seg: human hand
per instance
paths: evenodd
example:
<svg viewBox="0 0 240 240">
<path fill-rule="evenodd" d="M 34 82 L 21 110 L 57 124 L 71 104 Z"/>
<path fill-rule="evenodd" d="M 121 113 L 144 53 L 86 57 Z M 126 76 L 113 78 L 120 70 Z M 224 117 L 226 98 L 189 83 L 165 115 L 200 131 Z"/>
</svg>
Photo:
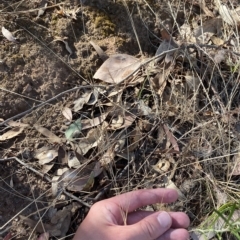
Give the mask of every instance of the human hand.
<svg viewBox="0 0 240 240">
<path fill-rule="evenodd" d="M 189 218 L 185 213 L 179 212 L 169 212 L 161 211 L 157 212 L 138 210 L 140 207 L 151 204 L 158 203 L 168 203 L 176 201 L 178 197 L 177 191 L 170 189 L 147 189 L 145 190 L 140 190 L 127 193 L 95 203 L 91 208 L 87 216 L 79 227 L 73 240 L 113 240 L 111 239 L 125 240 L 187 240 L 189 237 L 188 231 L 184 228 L 187 228 L 189 224 Z"/>
</svg>

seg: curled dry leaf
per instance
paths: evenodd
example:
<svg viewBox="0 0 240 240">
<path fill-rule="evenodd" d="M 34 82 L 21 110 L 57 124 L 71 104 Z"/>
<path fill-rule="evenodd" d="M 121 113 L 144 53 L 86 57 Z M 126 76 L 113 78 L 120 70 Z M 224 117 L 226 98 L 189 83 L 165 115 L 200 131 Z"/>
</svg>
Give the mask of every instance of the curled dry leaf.
<svg viewBox="0 0 240 240">
<path fill-rule="evenodd" d="M 38 125 L 34 125 L 35 129 L 40 133 L 43 135 L 48 138 L 49 142 L 54 144 L 55 143 L 61 144 L 62 142 L 61 138 L 58 137 L 46 128 L 43 127 Z"/>
<path fill-rule="evenodd" d="M 72 112 L 70 108 L 66 107 L 65 106 L 62 112 L 63 116 L 69 121 L 71 122 L 72 120 Z"/>
<path fill-rule="evenodd" d="M 99 79 L 105 82 L 109 83 L 118 84 L 120 83 L 128 77 L 129 77 L 133 74 L 139 69 L 141 65 L 141 61 L 138 59 L 132 56 L 125 54 L 117 54 L 109 57 L 101 66 L 94 75 L 93 78 L 95 79 Z"/>
<path fill-rule="evenodd" d="M 0 141 L 4 141 L 15 137 L 22 133 L 25 127 L 16 127 L 14 128 L 13 128 L 2 135 L 0 135 Z"/>
<path fill-rule="evenodd" d="M 5 38 L 12 42 L 13 42 L 17 43 L 17 39 L 12 35 L 12 33 L 3 26 L 2 27 L 2 33 Z"/>
</svg>

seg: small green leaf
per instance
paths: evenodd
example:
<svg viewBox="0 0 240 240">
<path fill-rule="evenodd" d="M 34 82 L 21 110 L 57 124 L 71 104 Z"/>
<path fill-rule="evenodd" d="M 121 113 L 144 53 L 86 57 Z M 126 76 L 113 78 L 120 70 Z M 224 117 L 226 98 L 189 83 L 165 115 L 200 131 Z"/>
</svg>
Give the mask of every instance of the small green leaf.
<svg viewBox="0 0 240 240">
<path fill-rule="evenodd" d="M 71 124 L 65 132 L 65 135 L 66 139 L 70 141 L 74 139 L 73 138 L 78 136 L 81 132 L 82 128 L 81 123 L 81 118 L 79 118 L 79 119 L 75 121 L 75 122 Z"/>
</svg>

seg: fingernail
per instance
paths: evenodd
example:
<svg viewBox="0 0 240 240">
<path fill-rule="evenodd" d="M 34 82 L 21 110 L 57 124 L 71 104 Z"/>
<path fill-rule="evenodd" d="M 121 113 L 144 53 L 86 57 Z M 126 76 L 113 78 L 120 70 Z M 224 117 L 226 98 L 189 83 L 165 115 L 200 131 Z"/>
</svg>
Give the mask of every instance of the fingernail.
<svg viewBox="0 0 240 240">
<path fill-rule="evenodd" d="M 171 219 L 170 215 L 166 212 L 165 213 L 164 211 L 160 213 L 157 218 L 161 226 L 161 227 L 165 228 L 169 228 L 171 223 Z"/>
</svg>

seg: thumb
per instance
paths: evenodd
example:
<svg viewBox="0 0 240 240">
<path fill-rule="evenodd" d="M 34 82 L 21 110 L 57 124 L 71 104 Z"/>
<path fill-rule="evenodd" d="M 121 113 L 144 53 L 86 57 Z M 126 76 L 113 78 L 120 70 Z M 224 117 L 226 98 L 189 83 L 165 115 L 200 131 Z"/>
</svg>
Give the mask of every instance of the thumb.
<svg viewBox="0 0 240 240">
<path fill-rule="evenodd" d="M 153 240 L 161 236 L 162 235 L 171 227 L 172 223 L 172 218 L 167 212 L 163 211 L 162 212 L 150 215 L 151 216 L 146 217 L 137 223 L 136 224 L 130 225 L 128 227 L 129 232 L 131 232 L 132 238 L 129 239 L 138 240 Z"/>
</svg>

